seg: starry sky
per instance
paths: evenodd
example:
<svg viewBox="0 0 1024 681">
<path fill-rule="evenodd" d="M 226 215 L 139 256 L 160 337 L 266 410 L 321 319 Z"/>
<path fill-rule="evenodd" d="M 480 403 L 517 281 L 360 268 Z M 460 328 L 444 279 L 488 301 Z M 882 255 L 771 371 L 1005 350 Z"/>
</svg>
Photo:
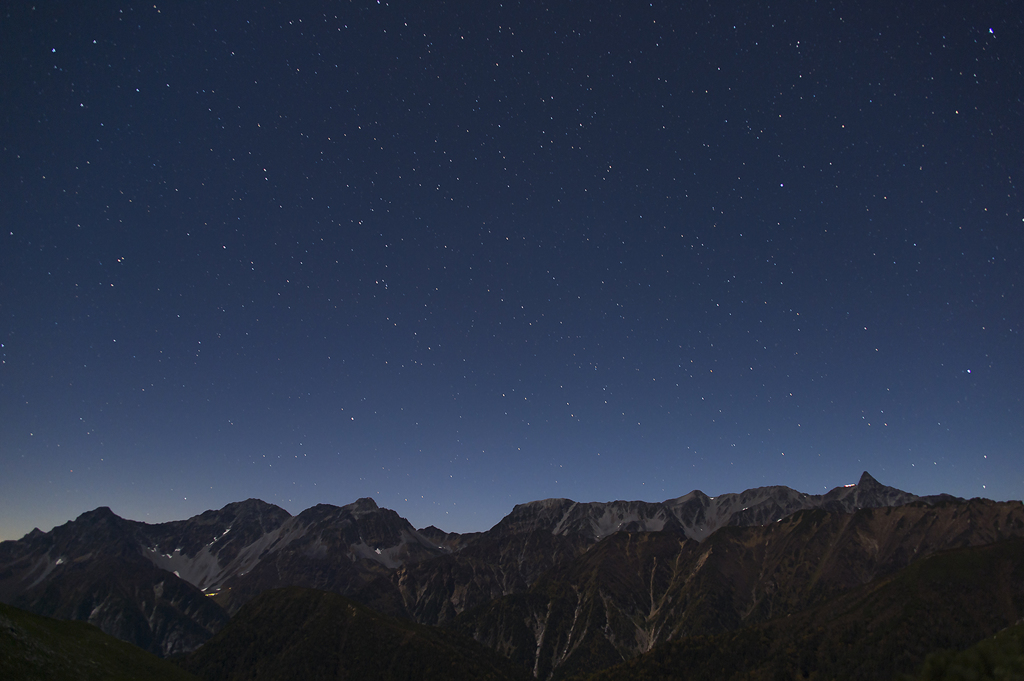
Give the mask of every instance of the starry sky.
<svg viewBox="0 0 1024 681">
<path fill-rule="evenodd" d="M 414 522 L 458 532 L 487 529 L 520 502 L 543 498 L 665 500 L 698 488 L 711 495 L 775 483 L 814 493 L 856 481 L 862 471 L 905 491 L 1020 500 L 1024 492 L 1024 11 L 1019 3 L 512 2 L 40 2 L 4 4 L 0 32 L 0 540 L 59 524 L 99 505 L 148 523 L 182 518 L 254 496 L 296 513 L 319 502 L 341 505 L 367 495 Z"/>
</svg>

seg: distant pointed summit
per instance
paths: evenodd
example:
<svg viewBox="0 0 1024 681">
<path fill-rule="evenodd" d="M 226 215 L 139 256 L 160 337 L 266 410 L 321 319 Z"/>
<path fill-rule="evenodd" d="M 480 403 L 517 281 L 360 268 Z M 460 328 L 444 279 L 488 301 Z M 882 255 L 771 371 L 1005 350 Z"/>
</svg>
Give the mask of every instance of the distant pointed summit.
<svg viewBox="0 0 1024 681">
<path fill-rule="evenodd" d="M 875 479 L 866 471 L 864 471 L 858 482 L 858 486 L 881 486 L 881 484 Z"/>
</svg>

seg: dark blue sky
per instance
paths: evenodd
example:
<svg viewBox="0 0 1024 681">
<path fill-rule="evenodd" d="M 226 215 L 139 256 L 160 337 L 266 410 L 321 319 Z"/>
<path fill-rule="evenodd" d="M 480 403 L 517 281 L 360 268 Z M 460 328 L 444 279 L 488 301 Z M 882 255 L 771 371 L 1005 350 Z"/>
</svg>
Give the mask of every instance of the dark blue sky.
<svg viewBox="0 0 1024 681">
<path fill-rule="evenodd" d="M 772 483 L 814 492 L 855 481 L 863 470 L 906 491 L 1008 499 L 1024 497 L 1024 199 L 1024 10 L 1015 2 L 874 4 L 658 3 L 192 3 L 40 2 L 5 6 L 0 30 L 0 540 L 51 527 L 98 505 L 147 522 L 181 518 L 251 496 L 291 510 L 370 496 L 416 523 L 460 531 L 486 529 L 518 503 L 545 497 L 664 500 L 698 488 L 712 495 Z"/>
</svg>

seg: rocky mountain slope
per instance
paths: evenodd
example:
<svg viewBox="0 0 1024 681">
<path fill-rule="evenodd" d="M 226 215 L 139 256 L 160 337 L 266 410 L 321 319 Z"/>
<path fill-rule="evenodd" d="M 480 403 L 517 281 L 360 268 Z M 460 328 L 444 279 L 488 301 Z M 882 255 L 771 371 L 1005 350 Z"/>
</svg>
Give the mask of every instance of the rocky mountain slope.
<svg viewBox="0 0 1024 681">
<path fill-rule="evenodd" d="M 700 542 L 722 527 L 770 524 L 801 510 L 820 509 L 836 513 L 851 512 L 858 509 L 895 506 L 916 502 L 928 505 L 954 498 L 945 496 L 919 497 L 881 484 L 865 472 L 857 484 L 839 487 L 824 495 L 809 495 L 781 486 L 759 488 L 712 498 L 698 491 L 659 503 L 624 501 L 580 503 L 566 499 L 550 499 L 518 505 L 494 527 L 463 543 L 447 558 L 421 563 L 408 562 L 391 576 L 370 584 L 355 597 L 382 611 L 406 615 L 426 624 L 449 624 L 456 615 L 505 595 L 522 593 L 549 569 L 572 562 L 596 544 L 617 532 L 659 532 Z"/>
<path fill-rule="evenodd" d="M 543 678 L 572 668 L 571 659 L 589 649 L 602 666 L 640 654 L 655 644 L 707 627 L 719 632 L 789 612 L 937 549 L 956 545 L 956 531 L 984 542 L 1015 532 L 1016 512 L 996 512 L 1001 534 L 987 531 L 989 517 L 966 526 L 948 522 L 950 536 L 929 535 L 919 541 L 870 539 L 881 527 L 840 531 L 838 519 L 862 508 L 917 508 L 892 521 L 907 532 L 939 520 L 922 520 L 930 509 L 960 508 L 952 497 L 922 498 L 882 485 L 865 473 L 857 485 L 839 487 L 824 495 L 808 495 L 783 487 L 767 487 L 711 498 L 698 491 L 659 503 L 628 501 L 581 503 L 558 498 L 522 504 L 488 531 L 461 535 L 430 527 L 419 531 L 397 514 L 365 498 L 341 507 L 320 504 L 295 516 L 257 499 L 240 502 L 185 520 L 153 525 L 121 519 L 106 509 L 97 509 L 47 533 L 36 530 L 20 540 L 0 543 L 0 600 L 41 614 L 88 621 L 110 633 L 163 656 L 192 651 L 221 628 L 246 603 L 269 589 L 298 586 L 345 594 L 381 612 L 427 624 L 453 625 L 525 664 Z M 801 528 L 814 521 L 833 530 L 786 535 L 784 518 L 803 517 Z M 817 565 L 826 563 L 834 567 L 819 576 Z"/>
<path fill-rule="evenodd" d="M 920 671 L 927 678 L 964 679 L 1015 678 L 1007 668 L 997 675 L 979 659 L 947 653 L 922 670 L 929 653 L 939 649 L 962 649 L 990 636 L 1024 617 L 1024 539 L 1019 538 L 936 553 L 891 575 L 854 588 L 834 598 L 794 614 L 752 626 L 713 635 L 698 634 L 670 642 L 628 662 L 593 675 L 582 676 L 593 681 L 633 680 L 646 678 L 730 681 L 813 678 L 858 681 L 895 678 Z M 1010 664 L 1021 663 L 1019 640 L 1011 636 L 990 657 Z"/>
<path fill-rule="evenodd" d="M 667 641 L 731 631 L 797 613 L 879 578 L 890 575 L 935 552 L 957 547 L 980 546 L 1011 537 L 1024 537 L 1024 505 L 974 500 L 967 502 L 948 502 L 932 507 L 920 502 L 906 506 L 864 509 L 851 513 L 832 513 L 821 510 L 804 510 L 765 526 L 722 528 L 701 543 L 673 533 L 618 533 L 597 544 L 577 560 L 546 573 L 526 591 L 505 596 L 458 616 L 453 627 L 504 653 L 543 680 L 594 671 L 640 655 Z"/>
<path fill-rule="evenodd" d="M 111 635 L 159 655 L 169 655 L 194 649 L 227 623 L 229 617 L 224 610 L 204 597 L 199 589 L 154 564 L 146 556 L 147 539 L 139 535 L 139 524 L 120 518 L 105 507 L 81 515 L 78 519 L 46 533 L 34 531 L 18 542 L 0 542 L 0 600 L 40 615 L 89 622 Z"/>
<path fill-rule="evenodd" d="M 88 621 L 110 634 L 163 656 L 192 651 L 228 622 L 229 613 L 266 588 L 294 585 L 348 592 L 408 561 L 444 554 L 393 511 L 378 508 L 372 500 L 364 499 L 343 507 L 319 505 L 293 517 L 284 510 L 256 499 L 241 502 L 185 520 L 153 525 L 121 519 L 105 507 L 90 512 L 45 534 L 36 530 L 20 540 L 0 543 L 0 600 L 43 615 Z"/>
<path fill-rule="evenodd" d="M 555 535 L 580 537 L 597 541 L 618 531 L 645 532 L 669 530 L 700 541 L 723 526 L 750 526 L 767 524 L 800 510 L 819 509 L 831 512 L 848 513 L 858 509 L 904 505 L 918 500 L 931 504 L 946 498 L 942 495 L 933 497 L 921 497 L 880 484 L 865 471 L 857 484 L 838 487 L 823 495 L 805 494 L 784 486 L 773 486 L 750 489 L 740 493 L 729 493 L 710 498 L 698 489 L 680 497 L 659 503 L 626 501 L 578 503 L 568 499 L 551 499 L 518 505 L 491 531 L 506 535 L 513 535 L 536 530 L 548 530 Z"/>
</svg>

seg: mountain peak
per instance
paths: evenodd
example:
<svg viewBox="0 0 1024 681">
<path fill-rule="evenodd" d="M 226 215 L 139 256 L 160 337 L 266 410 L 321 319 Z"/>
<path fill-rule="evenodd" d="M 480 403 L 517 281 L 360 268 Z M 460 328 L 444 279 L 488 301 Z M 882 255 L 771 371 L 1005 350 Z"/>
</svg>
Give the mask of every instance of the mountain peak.
<svg viewBox="0 0 1024 681">
<path fill-rule="evenodd" d="M 359 498 L 353 503 L 343 506 L 342 508 L 356 515 L 361 514 L 369 513 L 380 510 L 379 507 L 373 499 L 369 497 Z"/>
<path fill-rule="evenodd" d="M 109 507 L 105 506 L 101 506 L 93 510 L 84 512 L 77 517 L 75 521 L 92 520 L 101 519 L 113 517 L 117 517 Z"/>
<path fill-rule="evenodd" d="M 265 515 L 290 517 L 289 513 L 277 505 L 269 503 L 257 498 L 249 498 L 243 501 L 230 503 L 223 507 L 219 512 L 227 512 L 243 518 L 255 517 L 258 518 Z"/>
<path fill-rule="evenodd" d="M 880 486 L 880 483 L 875 479 L 866 471 L 864 471 L 857 484 L 859 488 L 860 487 L 867 487 Z"/>
<path fill-rule="evenodd" d="M 261 509 L 274 506 L 274 505 L 254 497 L 247 498 L 249 499 L 227 505 L 242 509 Z"/>
</svg>

